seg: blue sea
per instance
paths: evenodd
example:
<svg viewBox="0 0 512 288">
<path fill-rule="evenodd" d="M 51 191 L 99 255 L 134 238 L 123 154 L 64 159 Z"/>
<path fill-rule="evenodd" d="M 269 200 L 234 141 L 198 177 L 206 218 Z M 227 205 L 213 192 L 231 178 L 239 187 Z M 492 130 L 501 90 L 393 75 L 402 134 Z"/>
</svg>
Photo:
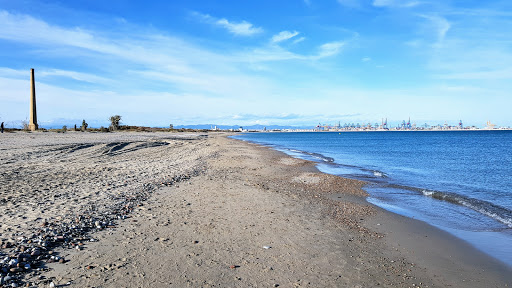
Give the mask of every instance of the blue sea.
<svg viewBox="0 0 512 288">
<path fill-rule="evenodd" d="M 320 171 L 349 178 L 364 180 L 370 182 L 365 188 L 370 195 L 367 201 L 390 211 L 426 222 L 465 240 L 486 253 L 512 266 L 512 131 L 387 131 L 385 132 L 346 132 L 248 133 L 234 136 L 234 138 L 266 145 L 295 157 L 315 161 Z"/>
</svg>

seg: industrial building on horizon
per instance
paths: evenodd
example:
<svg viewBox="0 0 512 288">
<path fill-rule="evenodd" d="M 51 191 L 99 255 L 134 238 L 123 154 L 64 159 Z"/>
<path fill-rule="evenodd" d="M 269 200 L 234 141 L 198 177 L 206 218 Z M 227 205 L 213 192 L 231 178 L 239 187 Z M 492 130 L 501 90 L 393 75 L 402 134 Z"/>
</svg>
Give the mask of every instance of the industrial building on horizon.
<svg viewBox="0 0 512 288">
<path fill-rule="evenodd" d="M 422 131 L 429 130 L 434 131 L 457 130 L 509 130 L 511 127 L 496 127 L 496 125 L 491 123 L 491 121 L 487 121 L 485 128 L 479 128 L 475 126 L 464 126 L 461 119 L 457 125 L 450 125 L 445 121 L 444 125 L 439 124 L 435 125 L 430 125 L 426 123 L 422 125 L 417 125 L 416 123 L 412 123 L 410 117 L 409 117 L 408 121 L 404 120 L 396 126 L 392 126 L 388 124 L 388 118 L 383 118 L 380 124 L 378 123 L 371 124 L 371 123 L 362 124 L 358 123 L 346 123 L 342 125 L 340 121 L 337 125 L 319 124 L 311 131 Z"/>
</svg>

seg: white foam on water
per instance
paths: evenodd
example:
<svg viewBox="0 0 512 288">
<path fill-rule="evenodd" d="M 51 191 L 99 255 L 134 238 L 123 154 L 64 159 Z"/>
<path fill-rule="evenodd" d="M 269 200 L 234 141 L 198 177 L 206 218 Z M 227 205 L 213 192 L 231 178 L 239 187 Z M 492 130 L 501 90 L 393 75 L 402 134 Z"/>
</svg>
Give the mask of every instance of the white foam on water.
<svg viewBox="0 0 512 288">
<path fill-rule="evenodd" d="M 431 196 L 435 193 L 433 191 L 423 190 L 422 193 L 423 195 L 427 196 Z"/>
<path fill-rule="evenodd" d="M 384 177 L 384 173 L 377 171 L 373 171 L 373 175 L 377 177 Z"/>
</svg>

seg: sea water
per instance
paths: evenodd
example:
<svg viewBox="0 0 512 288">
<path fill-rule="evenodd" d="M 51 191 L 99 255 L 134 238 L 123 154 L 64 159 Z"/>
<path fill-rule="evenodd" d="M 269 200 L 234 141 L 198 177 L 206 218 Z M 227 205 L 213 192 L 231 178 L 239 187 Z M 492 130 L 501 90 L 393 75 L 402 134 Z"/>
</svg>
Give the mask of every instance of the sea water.
<svg viewBox="0 0 512 288">
<path fill-rule="evenodd" d="M 267 145 L 295 157 L 315 161 L 320 171 L 345 177 L 369 181 L 365 188 L 370 195 L 367 200 L 371 203 L 393 212 L 424 221 L 453 234 L 512 267 L 512 131 L 382 131 L 380 132 L 309 132 L 287 133 L 247 133 L 235 136 L 234 138 Z"/>
</svg>

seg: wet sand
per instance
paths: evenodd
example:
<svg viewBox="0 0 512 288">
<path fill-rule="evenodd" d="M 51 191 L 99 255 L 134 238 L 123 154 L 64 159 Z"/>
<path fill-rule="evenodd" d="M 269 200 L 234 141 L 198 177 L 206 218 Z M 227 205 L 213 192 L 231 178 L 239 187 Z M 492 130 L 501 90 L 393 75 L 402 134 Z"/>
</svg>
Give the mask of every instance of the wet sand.
<svg viewBox="0 0 512 288">
<path fill-rule="evenodd" d="M 2 258 L 11 257 L 2 264 L 3 279 L 23 285 L 46 287 L 51 284 L 73 287 L 377 287 L 502 287 L 512 283 L 512 269 L 476 250 L 462 241 L 424 223 L 390 213 L 366 202 L 362 182 L 319 173 L 312 162 L 295 159 L 265 147 L 226 138 L 224 134 L 138 133 L 88 133 L 73 132 L 64 134 L 48 133 L 4 133 L 0 139 L 0 191 Z M 11 272 L 8 263 L 15 257 L 23 263 L 31 263 L 32 267 Z M 40 256 L 25 255 L 36 249 Z"/>
</svg>

